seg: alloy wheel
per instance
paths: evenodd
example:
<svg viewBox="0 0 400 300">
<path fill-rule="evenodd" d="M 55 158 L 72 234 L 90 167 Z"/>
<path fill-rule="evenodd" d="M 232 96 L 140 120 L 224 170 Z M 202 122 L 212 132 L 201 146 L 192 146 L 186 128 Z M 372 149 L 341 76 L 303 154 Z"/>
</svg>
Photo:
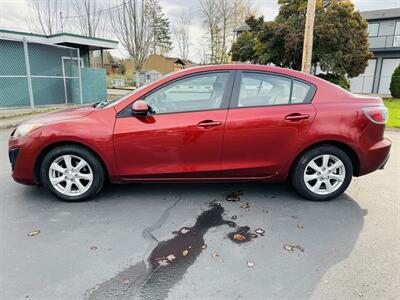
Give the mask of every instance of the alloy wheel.
<svg viewBox="0 0 400 300">
<path fill-rule="evenodd" d="M 62 155 L 53 160 L 53 161 L 50 165 L 48 173 L 49 175 L 49 179 L 52 185 L 56 190 L 64 195 L 69 196 L 79 196 L 83 194 L 88 191 L 91 186 L 93 182 L 93 173 L 92 169 L 88 163 L 82 158 L 76 155 Z"/>
<path fill-rule="evenodd" d="M 346 175 L 346 169 L 344 163 L 336 156 L 329 154 L 324 154 L 316 157 L 309 162 L 306 167 L 304 171 L 304 181 L 307 188 L 312 192 L 319 195 L 327 195 L 332 193 L 338 190 L 343 183 L 345 179 Z"/>
</svg>

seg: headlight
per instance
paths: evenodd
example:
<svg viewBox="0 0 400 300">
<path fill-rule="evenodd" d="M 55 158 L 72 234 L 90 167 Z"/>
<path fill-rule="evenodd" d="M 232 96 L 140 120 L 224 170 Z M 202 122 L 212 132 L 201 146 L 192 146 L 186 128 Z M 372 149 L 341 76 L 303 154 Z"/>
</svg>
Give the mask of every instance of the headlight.
<svg viewBox="0 0 400 300">
<path fill-rule="evenodd" d="M 46 124 L 39 123 L 36 123 L 32 124 L 22 124 L 19 126 L 18 126 L 13 135 L 13 138 L 17 139 L 22 137 L 31 132 L 45 125 Z"/>
</svg>

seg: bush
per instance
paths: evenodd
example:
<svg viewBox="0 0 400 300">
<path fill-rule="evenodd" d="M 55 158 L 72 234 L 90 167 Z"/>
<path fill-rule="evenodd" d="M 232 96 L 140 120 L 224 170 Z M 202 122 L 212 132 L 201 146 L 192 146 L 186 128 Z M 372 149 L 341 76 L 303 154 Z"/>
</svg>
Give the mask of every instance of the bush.
<svg viewBox="0 0 400 300">
<path fill-rule="evenodd" d="M 317 76 L 323 79 L 340 86 L 345 89 L 348 90 L 350 90 L 350 83 L 348 79 L 343 75 L 339 75 L 333 74 L 327 73 L 329 74 L 318 74 Z"/>
<path fill-rule="evenodd" d="M 390 86 L 390 91 L 393 98 L 400 98 L 400 64 L 395 70 L 392 76 Z"/>
</svg>

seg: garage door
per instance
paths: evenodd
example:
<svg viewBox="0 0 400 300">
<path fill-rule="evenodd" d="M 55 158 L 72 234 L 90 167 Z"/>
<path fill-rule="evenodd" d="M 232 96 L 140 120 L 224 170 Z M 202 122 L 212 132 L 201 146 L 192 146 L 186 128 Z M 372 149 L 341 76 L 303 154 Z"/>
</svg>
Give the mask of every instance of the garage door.
<svg viewBox="0 0 400 300">
<path fill-rule="evenodd" d="M 368 65 L 364 73 L 356 77 L 350 79 L 351 87 L 351 92 L 356 93 L 372 93 L 373 84 L 376 65 L 376 59 L 371 59 L 369 60 L 368 61 Z"/>
<path fill-rule="evenodd" d="M 400 58 L 396 58 L 392 59 L 383 59 L 382 64 L 381 75 L 379 85 L 378 93 L 381 94 L 390 94 L 390 90 L 389 89 L 392 75 L 397 66 L 400 64 Z"/>
</svg>

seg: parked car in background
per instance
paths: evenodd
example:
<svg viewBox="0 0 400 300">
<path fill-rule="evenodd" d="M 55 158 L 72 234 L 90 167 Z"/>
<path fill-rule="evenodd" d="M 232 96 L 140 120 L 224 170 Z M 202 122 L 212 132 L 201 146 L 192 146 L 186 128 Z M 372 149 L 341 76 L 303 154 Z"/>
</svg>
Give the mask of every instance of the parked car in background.
<svg viewBox="0 0 400 300">
<path fill-rule="evenodd" d="M 60 198 L 69 201 L 81 200 L 96 195 L 107 180 L 113 183 L 177 181 L 246 181 L 275 182 L 290 181 L 297 192 L 304 197 L 313 200 L 327 200 L 342 194 L 348 186 L 353 176 L 360 176 L 374 171 L 383 166 L 388 159 L 391 142 L 383 136 L 388 112 L 380 98 L 357 96 L 319 78 L 296 71 L 274 67 L 251 65 L 218 65 L 187 69 L 162 78 L 111 103 L 103 102 L 94 105 L 75 108 L 32 119 L 12 132 L 9 142 L 9 154 L 12 167 L 12 176 L 18 182 L 31 185 L 42 184 Z"/>
</svg>

